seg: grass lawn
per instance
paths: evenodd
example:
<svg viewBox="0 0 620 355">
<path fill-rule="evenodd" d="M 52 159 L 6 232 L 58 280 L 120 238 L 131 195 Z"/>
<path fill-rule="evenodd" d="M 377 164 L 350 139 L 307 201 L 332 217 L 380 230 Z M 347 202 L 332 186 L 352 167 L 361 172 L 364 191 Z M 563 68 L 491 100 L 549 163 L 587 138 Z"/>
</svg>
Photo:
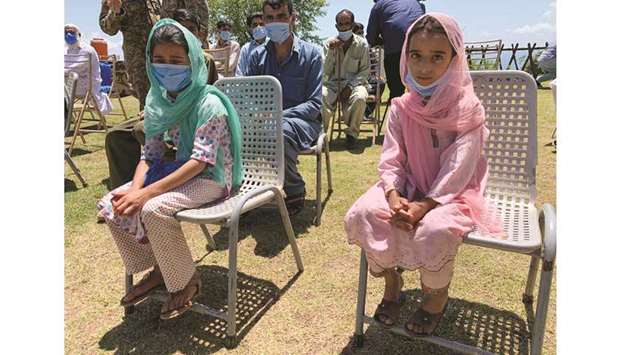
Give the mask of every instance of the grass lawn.
<svg viewBox="0 0 620 355">
<path fill-rule="evenodd" d="M 332 142 L 332 161 L 334 192 L 326 204 L 321 227 L 312 226 L 316 163 L 313 157 L 301 157 L 301 170 L 307 183 L 308 199 L 306 209 L 292 220 L 306 270 L 295 280 L 296 267 L 276 210 L 268 209 L 257 211 L 242 219 L 239 246 L 239 300 L 238 325 L 242 330 L 238 347 L 230 352 L 223 347 L 224 322 L 192 312 L 172 321 L 158 322 L 160 303 L 150 300 L 138 306 L 135 313 L 125 319 L 118 303 L 124 292 L 124 269 L 116 247 L 105 224 L 95 224 L 95 203 L 107 190 L 105 183 L 108 173 L 103 134 L 87 134 L 85 145 L 78 141 L 73 157 L 90 186 L 83 189 L 67 165 L 65 171 L 65 350 L 69 354 L 119 353 L 206 353 L 218 351 L 243 354 L 326 354 L 349 353 L 354 324 L 358 274 L 359 248 L 347 244 L 343 227 L 343 216 L 356 199 L 378 179 L 377 166 L 381 146 L 370 146 L 370 137 L 361 140 L 362 149 L 353 153 L 346 151 L 343 140 Z M 523 353 L 528 349 L 525 311 L 521 299 L 529 264 L 529 257 L 464 245 L 460 250 L 451 289 L 451 305 L 437 332 L 441 335 L 500 353 Z M 196 225 L 182 225 L 203 278 L 203 292 L 197 301 L 222 309 L 226 303 L 227 231 L 215 226 L 209 227 L 221 249 L 207 254 L 205 250 L 205 239 Z M 547 146 L 556 120 L 551 90 L 538 90 L 538 131 L 537 206 L 547 202 L 555 205 L 556 160 L 552 147 Z M 418 341 L 409 341 L 372 326 L 367 329 L 365 346 L 354 354 L 445 354 L 446 350 Z M 544 354 L 555 354 L 556 302 L 554 282 L 544 343 Z M 371 314 L 382 297 L 383 284 L 369 276 L 366 313 Z M 419 292 L 418 272 L 408 272 L 404 274 L 408 296 Z M 137 112 L 137 100 L 126 97 L 125 102 L 132 114 Z M 279 292 L 282 296 L 264 312 L 256 313 Z M 108 119 L 114 123 L 122 121 L 117 115 Z"/>
</svg>

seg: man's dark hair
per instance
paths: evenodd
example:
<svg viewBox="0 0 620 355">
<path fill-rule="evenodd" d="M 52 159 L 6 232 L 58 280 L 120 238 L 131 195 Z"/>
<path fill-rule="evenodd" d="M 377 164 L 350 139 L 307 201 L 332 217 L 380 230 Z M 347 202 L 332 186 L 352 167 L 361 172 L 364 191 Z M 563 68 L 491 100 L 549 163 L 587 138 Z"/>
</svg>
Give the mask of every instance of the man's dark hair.
<svg viewBox="0 0 620 355">
<path fill-rule="evenodd" d="M 200 28 L 200 19 L 198 15 L 192 13 L 186 9 L 177 9 L 174 13 L 172 18 L 176 21 L 178 22 L 182 22 L 189 21 L 193 23 L 198 27 L 196 28 Z"/>
<path fill-rule="evenodd" d="M 271 8 L 275 9 L 279 9 L 282 5 L 287 5 L 288 9 L 289 15 L 293 15 L 294 10 L 292 0 L 264 0 L 262 8 L 264 12 L 264 10 L 265 6 L 269 5 Z"/>
<path fill-rule="evenodd" d="M 363 35 L 364 31 L 364 26 L 362 23 L 356 22 L 355 22 L 352 29 L 353 33 L 354 33 L 358 34 Z"/>
<path fill-rule="evenodd" d="M 355 24 L 355 19 L 354 15 L 351 10 L 345 9 L 344 9 L 337 13 L 337 14 L 335 18 L 337 23 L 339 17 L 342 15 L 346 15 L 350 17 L 352 23 Z"/>
<path fill-rule="evenodd" d="M 151 40 L 151 45 L 149 49 L 152 57 L 152 52 L 154 47 L 159 44 L 170 43 L 181 45 L 185 49 L 186 53 L 189 53 L 189 47 L 182 30 L 175 25 L 171 24 L 168 24 L 163 26 L 156 29 L 153 34 Z"/>
<path fill-rule="evenodd" d="M 260 17 L 262 20 L 263 16 L 263 13 L 261 12 L 255 12 L 251 14 L 246 18 L 246 24 L 248 28 L 251 27 L 253 19 Z"/>
<path fill-rule="evenodd" d="M 218 29 L 220 29 L 226 26 L 228 26 L 232 27 L 232 25 L 230 21 L 226 19 L 222 19 L 217 22 L 216 27 Z"/>
</svg>

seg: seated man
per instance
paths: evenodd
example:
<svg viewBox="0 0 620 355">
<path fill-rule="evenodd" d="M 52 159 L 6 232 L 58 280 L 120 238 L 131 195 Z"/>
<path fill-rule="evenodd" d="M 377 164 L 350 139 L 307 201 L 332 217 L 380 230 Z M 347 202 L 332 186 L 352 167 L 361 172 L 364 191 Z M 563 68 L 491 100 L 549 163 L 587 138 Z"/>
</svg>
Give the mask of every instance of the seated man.
<svg viewBox="0 0 620 355">
<path fill-rule="evenodd" d="M 252 38 L 252 40 L 243 45 L 240 51 L 238 65 L 236 71 L 236 76 L 246 76 L 249 58 L 252 52 L 259 46 L 265 43 L 267 34 L 264 24 L 262 12 L 255 12 L 247 17 L 246 22 L 248 32 Z"/>
<path fill-rule="evenodd" d="M 541 87 L 542 82 L 552 80 L 556 78 L 556 45 L 551 45 L 541 53 L 541 54 L 538 58 L 538 65 L 542 73 L 536 77 L 536 81 L 539 87 Z"/>
<path fill-rule="evenodd" d="M 75 72 L 78 76 L 78 80 L 76 84 L 76 97 L 84 98 L 91 84 L 91 93 L 100 113 L 104 115 L 108 113 L 112 110 L 112 104 L 107 94 L 101 91 L 101 87 L 102 79 L 101 75 L 99 57 L 94 48 L 85 43 L 81 42 L 81 33 L 78 27 L 72 24 L 66 24 L 64 28 L 65 46 L 64 67 L 65 71 Z M 88 60 L 90 57 L 90 67 Z"/>
<path fill-rule="evenodd" d="M 324 124 L 328 124 L 336 105 L 336 101 L 340 101 L 342 106 L 343 121 L 348 126 L 345 132 L 347 148 L 353 148 L 359 133 L 360 126 L 366 107 L 368 78 L 370 73 L 368 44 L 363 38 L 353 33 L 354 15 L 350 10 L 342 10 L 336 16 L 336 27 L 339 33 L 337 37 L 330 38 L 324 46 L 325 56 L 325 69 L 324 84 L 322 92 L 323 104 L 323 114 Z M 338 69 L 338 60 L 341 64 Z"/>
<path fill-rule="evenodd" d="M 142 112 L 139 113 L 140 122 L 131 121 L 121 124 L 117 130 L 111 131 L 106 135 L 105 142 L 106 154 L 108 162 L 110 177 L 108 187 L 110 190 L 118 187 L 131 180 L 133 177 L 136 165 L 140 158 L 140 146 L 144 145 L 144 129 Z M 177 21 L 197 36 L 199 35 L 199 20 L 197 16 L 184 9 L 177 9 L 173 15 L 173 19 Z M 205 59 L 208 69 L 207 84 L 213 84 L 217 79 L 217 72 L 215 68 L 215 64 L 211 56 L 205 53 Z"/>
<path fill-rule="evenodd" d="M 219 20 L 216 26 L 217 28 L 216 34 L 217 42 L 210 48 L 215 49 L 230 48 L 228 66 L 228 76 L 235 76 L 240 50 L 240 44 L 236 41 L 232 40 L 232 24 L 227 20 Z M 223 61 L 227 58 L 225 52 L 213 52 L 213 56 L 216 61 Z M 218 72 L 223 75 L 227 68 L 218 68 Z"/>
<path fill-rule="evenodd" d="M 285 164 L 285 178 L 284 187 L 289 214 L 294 215 L 300 212 L 303 208 L 306 193 L 304 181 L 297 168 L 297 158 L 300 151 L 309 149 L 317 139 L 322 130 L 321 119 L 321 81 L 323 73 L 322 61 L 320 50 L 316 47 L 294 35 L 291 29 L 295 19 L 293 12 L 293 5 L 291 0 L 263 0 L 263 15 L 270 40 L 263 46 L 258 47 L 250 56 L 247 76 L 260 75 L 271 75 L 277 78 L 281 84 L 283 93 L 283 120 Z"/>
</svg>

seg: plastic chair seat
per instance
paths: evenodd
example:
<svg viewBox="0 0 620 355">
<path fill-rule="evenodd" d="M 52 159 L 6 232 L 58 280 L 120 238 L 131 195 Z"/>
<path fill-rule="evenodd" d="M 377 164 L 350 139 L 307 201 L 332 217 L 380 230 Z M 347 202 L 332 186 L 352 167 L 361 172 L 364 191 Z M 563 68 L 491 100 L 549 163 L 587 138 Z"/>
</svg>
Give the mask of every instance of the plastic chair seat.
<svg viewBox="0 0 620 355">
<path fill-rule="evenodd" d="M 538 223 L 538 210 L 533 204 L 527 203 L 492 200 L 494 202 L 503 223 L 503 228 L 508 234 L 506 239 L 501 239 L 497 237 L 485 234 L 478 230 L 475 230 L 467 235 L 464 239 L 464 243 L 490 248 L 520 253 L 528 254 L 540 250 L 542 242 L 540 229 Z"/>
<path fill-rule="evenodd" d="M 181 221 L 200 224 L 215 223 L 229 219 L 232 215 L 234 208 L 245 195 L 257 189 L 262 186 L 252 186 L 244 185 L 240 191 L 231 197 L 224 200 L 219 200 L 205 205 L 198 208 L 179 211 L 176 215 L 176 218 Z M 261 206 L 270 202 L 276 197 L 274 191 L 266 191 L 250 199 L 242 208 L 243 213 Z"/>
</svg>

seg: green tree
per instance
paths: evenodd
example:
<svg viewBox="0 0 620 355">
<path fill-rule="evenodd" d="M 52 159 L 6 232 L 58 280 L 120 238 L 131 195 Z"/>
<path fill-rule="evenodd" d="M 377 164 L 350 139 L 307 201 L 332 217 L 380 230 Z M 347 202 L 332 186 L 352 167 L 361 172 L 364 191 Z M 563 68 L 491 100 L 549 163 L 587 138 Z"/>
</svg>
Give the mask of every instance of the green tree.
<svg viewBox="0 0 620 355">
<path fill-rule="evenodd" d="M 228 19 L 232 24 L 232 31 L 234 35 L 242 45 L 251 39 L 249 34 L 246 29 L 246 17 L 251 13 L 262 10 L 262 0 L 210 0 L 209 3 L 209 32 L 212 37 L 216 30 L 216 23 L 222 18 Z M 325 15 L 325 8 L 327 4 L 327 0 L 294 0 L 293 3 L 295 12 L 297 13 L 297 20 L 295 26 L 295 33 L 305 40 L 313 43 L 320 44 L 321 40 L 315 32 L 318 29 L 316 25 L 316 19 Z"/>
</svg>

